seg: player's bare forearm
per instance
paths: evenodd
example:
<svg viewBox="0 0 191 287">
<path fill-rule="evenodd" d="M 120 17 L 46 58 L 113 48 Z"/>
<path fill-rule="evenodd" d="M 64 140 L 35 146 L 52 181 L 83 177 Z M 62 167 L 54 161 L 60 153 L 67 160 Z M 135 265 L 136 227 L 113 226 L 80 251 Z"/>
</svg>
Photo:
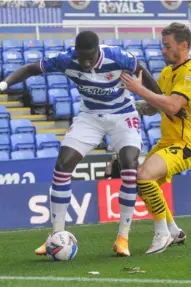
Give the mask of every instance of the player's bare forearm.
<svg viewBox="0 0 191 287">
<path fill-rule="evenodd" d="M 160 94 L 152 93 L 154 92 L 150 91 L 144 87 L 143 86 L 139 86 L 137 94 L 141 96 L 144 100 L 157 109 L 166 113 L 167 114 L 171 115 L 175 115 L 179 110 L 176 110 L 173 102 L 171 97 L 167 97 L 163 96 Z"/>
<path fill-rule="evenodd" d="M 21 67 L 17 70 L 11 74 L 4 80 L 8 85 L 8 86 L 13 85 L 17 83 L 22 82 L 26 79 L 32 76 L 34 76 L 42 74 L 42 72 L 40 68 L 40 62 L 35 63 L 29 64 L 28 64 Z"/>
<path fill-rule="evenodd" d="M 142 115 L 146 115 L 151 116 L 157 113 L 159 111 L 154 107 L 150 105 L 150 104 L 143 100 L 140 100 L 135 102 L 136 108 L 139 114 Z"/>
<path fill-rule="evenodd" d="M 137 66 L 135 73 L 136 76 L 138 76 L 141 70 L 142 72 L 142 83 L 145 87 L 153 92 L 158 94 L 162 94 L 162 93 L 158 85 L 148 70 L 138 61 Z"/>
</svg>

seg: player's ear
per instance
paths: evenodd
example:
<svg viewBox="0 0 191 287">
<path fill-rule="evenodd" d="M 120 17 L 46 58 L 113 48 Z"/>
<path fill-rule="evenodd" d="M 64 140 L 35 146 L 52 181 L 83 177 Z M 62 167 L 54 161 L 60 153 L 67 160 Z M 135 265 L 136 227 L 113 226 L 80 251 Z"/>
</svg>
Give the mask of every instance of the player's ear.
<svg viewBox="0 0 191 287">
<path fill-rule="evenodd" d="M 188 45 L 187 41 L 184 41 L 180 43 L 181 50 L 188 50 Z"/>
</svg>

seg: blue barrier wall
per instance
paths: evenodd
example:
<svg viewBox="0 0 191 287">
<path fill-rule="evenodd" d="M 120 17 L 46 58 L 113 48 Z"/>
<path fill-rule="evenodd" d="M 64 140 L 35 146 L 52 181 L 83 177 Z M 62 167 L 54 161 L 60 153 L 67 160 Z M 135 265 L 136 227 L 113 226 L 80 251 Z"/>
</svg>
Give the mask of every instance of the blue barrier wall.
<svg viewBox="0 0 191 287">
<path fill-rule="evenodd" d="M 0 229 L 32 228 L 47 226 L 51 226 L 49 206 L 49 193 L 50 183 L 36 183 L 33 184 L 0 185 L 0 193 L 1 197 L 0 204 Z M 106 209 L 116 213 L 116 209 L 112 210 L 114 207 L 114 199 L 111 201 L 112 193 L 111 195 L 112 185 L 115 186 L 116 180 L 107 181 L 110 186 L 110 191 L 106 188 L 100 188 L 100 181 L 85 181 L 72 181 L 73 194 L 66 218 L 67 224 L 72 224 L 97 223 L 103 219 L 103 211 Z M 176 176 L 173 180 L 171 187 L 168 184 L 164 192 L 170 194 L 169 201 L 171 205 L 171 209 L 175 216 L 186 215 L 191 215 L 191 194 L 190 190 L 191 182 L 191 176 Z M 145 209 L 140 211 L 140 199 L 138 199 L 139 219 L 145 218 Z M 109 219 L 105 221 L 117 221 Z M 119 219 L 119 213 L 117 218 Z"/>
</svg>

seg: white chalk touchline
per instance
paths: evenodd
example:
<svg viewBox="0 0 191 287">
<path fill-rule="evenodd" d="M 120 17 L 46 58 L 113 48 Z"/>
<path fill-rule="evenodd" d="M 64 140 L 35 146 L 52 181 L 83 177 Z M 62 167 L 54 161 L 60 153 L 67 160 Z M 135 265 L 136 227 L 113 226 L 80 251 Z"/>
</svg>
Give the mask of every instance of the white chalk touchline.
<svg viewBox="0 0 191 287">
<path fill-rule="evenodd" d="M 0 280 L 8 280 L 17 281 L 21 280 L 26 281 L 53 281 L 68 282 L 72 281 L 81 282 L 94 282 L 101 283 L 99 282 L 118 283 L 135 283 L 146 284 L 144 283 L 151 284 L 164 284 L 162 283 L 174 285 L 177 284 L 182 285 L 191 284 L 191 280 L 186 280 L 156 279 L 138 279 L 134 278 L 130 279 L 122 278 L 100 278 L 80 277 L 51 277 L 53 276 L 47 277 L 42 277 L 22 276 L 0 276 Z"/>
</svg>

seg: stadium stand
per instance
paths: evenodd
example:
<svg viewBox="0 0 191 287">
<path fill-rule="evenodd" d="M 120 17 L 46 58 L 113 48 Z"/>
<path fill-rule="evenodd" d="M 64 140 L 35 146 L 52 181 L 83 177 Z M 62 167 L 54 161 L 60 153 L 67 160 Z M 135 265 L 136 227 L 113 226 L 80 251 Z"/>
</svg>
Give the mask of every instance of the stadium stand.
<svg viewBox="0 0 191 287">
<path fill-rule="evenodd" d="M 76 117 L 80 109 L 80 95 L 74 83 L 69 79 L 60 73 L 50 73 L 48 74 L 29 78 L 23 83 L 17 84 L 9 88 L 8 94 L 0 95 L 0 137 L 1 141 L 0 148 L 0 160 L 11 159 L 18 159 L 57 156 L 61 141 L 69 126 L 73 117 Z M 74 39 L 67 39 L 63 41 L 58 39 L 49 39 L 42 41 L 29 39 L 25 40 L 21 43 L 15 40 L 6 40 L 2 41 L 2 51 L 0 51 L 0 78 L 4 78 L 25 63 L 29 63 L 37 61 L 43 56 L 50 58 L 74 45 Z M 157 81 L 161 69 L 166 65 L 161 52 L 161 44 L 158 40 L 149 38 L 141 39 L 127 38 L 123 40 L 113 39 L 105 39 L 102 44 L 122 46 L 136 56 L 150 71 Z M 160 136 L 159 130 L 160 120 L 160 113 L 152 117 L 141 117 L 141 123 L 143 143 L 143 151 L 147 153 Z M 110 139 L 106 137 L 104 144 L 106 148 Z M 132 94 L 135 100 L 140 100 L 139 96 Z M 39 107 L 49 107 L 39 111 Z M 26 102 L 23 98 L 28 98 L 28 105 Z"/>
</svg>

